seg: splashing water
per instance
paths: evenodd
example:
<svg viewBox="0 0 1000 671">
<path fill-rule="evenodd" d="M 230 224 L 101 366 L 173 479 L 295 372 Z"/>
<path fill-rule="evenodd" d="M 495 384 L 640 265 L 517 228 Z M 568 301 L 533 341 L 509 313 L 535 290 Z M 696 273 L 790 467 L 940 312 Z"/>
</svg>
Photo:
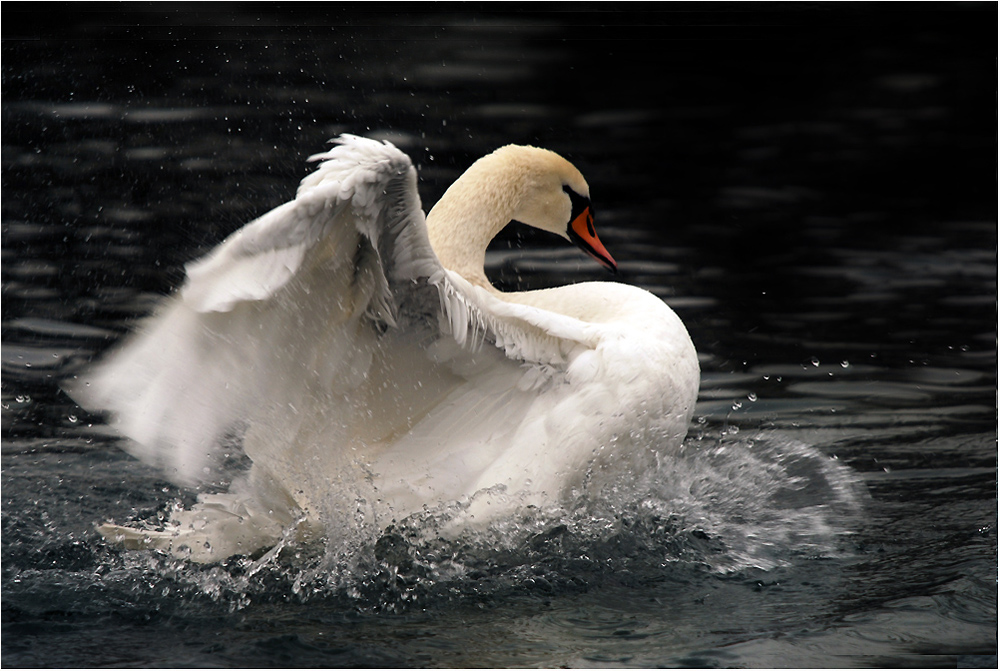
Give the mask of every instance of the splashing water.
<svg viewBox="0 0 1000 671">
<path fill-rule="evenodd" d="M 363 496 L 341 520 L 328 520 L 326 538 L 301 538 L 290 529 L 275 547 L 257 557 L 234 557 L 213 566 L 200 566 L 154 553 L 142 553 L 144 561 L 124 554 L 119 562 L 136 569 L 136 562 L 147 561 L 143 568 L 235 610 L 260 601 L 326 598 L 345 599 L 362 611 L 400 611 L 441 598 L 484 597 L 521 590 L 575 590 L 606 579 L 635 582 L 658 579 L 676 565 L 724 575 L 749 568 L 768 570 L 788 564 L 796 557 L 830 557 L 843 553 L 843 541 L 862 512 L 865 493 L 856 474 L 810 446 L 771 433 L 735 438 L 723 434 L 719 439 L 689 439 L 678 454 L 658 457 L 654 467 L 604 478 L 598 490 L 580 491 L 559 506 L 521 508 L 519 513 L 477 528 L 469 511 L 474 502 L 508 503 L 503 488 L 486 489 L 467 499 L 424 509 L 383 528 Z"/>
</svg>

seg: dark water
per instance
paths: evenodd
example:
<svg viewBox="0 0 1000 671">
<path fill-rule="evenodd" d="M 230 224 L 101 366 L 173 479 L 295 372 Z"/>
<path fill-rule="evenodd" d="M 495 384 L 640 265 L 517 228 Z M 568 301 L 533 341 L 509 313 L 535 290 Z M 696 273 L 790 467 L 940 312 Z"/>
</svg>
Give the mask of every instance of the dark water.
<svg viewBox="0 0 1000 671">
<path fill-rule="evenodd" d="M 996 6 L 669 5 L 654 13 L 399 14 L 376 8 L 321 15 L 103 7 L 71 14 L 53 5 L 40 14 L 7 4 L 3 14 L 3 537 L 3 665 L 8 666 L 995 666 L 997 646 L 997 439 Z M 701 356 L 704 383 L 684 453 L 602 501 L 579 501 L 562 511 L 533 513 L 449 542 L 433 533 L 449 509 L 429 511 L 385 534 L 361 525 L 357 537 L 204 567 L 110 546 L 94 531 L 97 522 L 151 517 L 190 497 L 123 453 L 100 420 L 74 405 L 57 385 L 117 339 L 183 278 L 183 265 L 247 221 L 291 197 L 311 155 L 341 131 L 391 138 L 419 165 L 424 203 L 430 205 L 471 161 L 504 143 L 534 143 L 573 159 L 590 181 L 603 240 L 621 264 L 622 279 L 660 294 L 685 321 Z M 593 262 L 543 237 L 512 230 L 494 245 L 487 262 L 498 286 L 528 288 L 604 277 Z"/>
</svg>

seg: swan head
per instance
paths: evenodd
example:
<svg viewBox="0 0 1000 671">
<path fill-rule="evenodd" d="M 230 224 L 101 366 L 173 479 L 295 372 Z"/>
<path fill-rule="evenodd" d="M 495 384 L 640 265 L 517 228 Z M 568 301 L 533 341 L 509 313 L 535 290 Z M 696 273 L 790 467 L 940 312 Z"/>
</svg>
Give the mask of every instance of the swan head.
<svg viewBox="0 0 1000 671">
<path fill-rule="evenodd" d="M 582 175 L 571 163 L 554 152 L 536 147 L 510 145 L 497 150 L 493 155 L 509 161 L 514 173 L 520 176 L 521 188 L 511 220 L 559 235 L 575 244 L 604 267 L 617 273 L 617 264 L 598 237 L 594 225 L 594 210 L 589 193 L 589 187 Z"/>
<path fill-rule="evenodd" d="M 447 191 L 427 215 L 426 222 L 429 241 L 443 266 L 460 274 L 474 284 L 487 288 L 491 287 L 483 271 L 485 250 L 490 241 L 510 222 L 514 221 L 556 234 L 574 243 L 609 270 L 616 271 L 618 266 L 598 237 L 594 225 L 594 213 L 588 186 L 581 173 L 568 161 L 552 151 L 529 146 L 507 145 L 476 161 Z"/>
</svg>

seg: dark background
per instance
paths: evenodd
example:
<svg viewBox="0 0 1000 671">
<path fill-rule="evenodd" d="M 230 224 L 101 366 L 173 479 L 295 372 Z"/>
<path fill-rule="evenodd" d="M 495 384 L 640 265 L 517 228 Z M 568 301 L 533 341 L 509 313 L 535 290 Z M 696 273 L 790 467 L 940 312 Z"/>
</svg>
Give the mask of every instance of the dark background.
<svg viewBox="0 0 1000 671">
<path fill-rule="evenodd" d="M 995 219 L 995 6 L 987 3 L 684 3 L 621 5 L 606 11 L 594 5 L 362 5 L 351 11 L 320 11 L 310 5 L 84 3 L 33 5 L 4 3 L 4 144 L 29 150 L 108 140 L 120 145 L 111 159 L 93 163 L 91 181 L 42 195 L 31 185 L 61 182 L 60 164 L 27 173 L 4 161 L 5 206 L 63 222 L 62 206 L 96 219 L 88 190 L 109 179 L 119 180 L 126 206 L 142 208 L 155 201 L 175 210 L 163 219 L 162 263 L 174 267 L 256 215 L 283 200 L 308 169 L 303 160 L 336 132 L 392 129 L 420 135 L 422 142 L 404 146 L 421 168 L 425 204 L 432 204 L 456 172 L 499 144 L 527 141 L 563 151 L 589 175 L 605 227 L 637 215 L 626 208 L 640 203 L 656 243 L 711 248 L 712 263 L 754 271 L 755 284 L 732 288 L 783 302 L 801 298 L 780 270 L 783 252 L 813 243 L 821 256 L 831 236 L 878 249 L 896 244 L 897 233 L 947 234 L 948 222 Z M 24 123 L 24 101 L 117 105 L 134 114 L 94 120 L 81 113 L 44 126 Z M 140 122 L 142 109 L 188 107 L 186 119 Z M 156 164 L 126 160 L 153 138 L 167 148 Z M 180 279 L 172 273 L 166 286 L 153 278 L 128 278 L 164 292 Z M 204 211 L 197 189 L 227 194 Z M 162 179 L 165 160 L 188 168 Z"/>
</svg>

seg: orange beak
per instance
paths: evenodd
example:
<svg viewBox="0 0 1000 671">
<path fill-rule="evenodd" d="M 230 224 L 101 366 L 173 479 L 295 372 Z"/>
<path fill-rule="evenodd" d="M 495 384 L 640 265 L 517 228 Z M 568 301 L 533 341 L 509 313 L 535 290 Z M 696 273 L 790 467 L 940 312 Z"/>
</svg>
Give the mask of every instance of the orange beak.
<svg viewBox="0 0 1000 671">
<path fill-rule="evenodd" d="M 571 240 L 584 251 L 608 270 L 617 273 L 617 264 L 597 236 L 594 226 L 594 218 L 592 209 L 588 205 L 570 224 L 567 231 Z"/>
</svg>

